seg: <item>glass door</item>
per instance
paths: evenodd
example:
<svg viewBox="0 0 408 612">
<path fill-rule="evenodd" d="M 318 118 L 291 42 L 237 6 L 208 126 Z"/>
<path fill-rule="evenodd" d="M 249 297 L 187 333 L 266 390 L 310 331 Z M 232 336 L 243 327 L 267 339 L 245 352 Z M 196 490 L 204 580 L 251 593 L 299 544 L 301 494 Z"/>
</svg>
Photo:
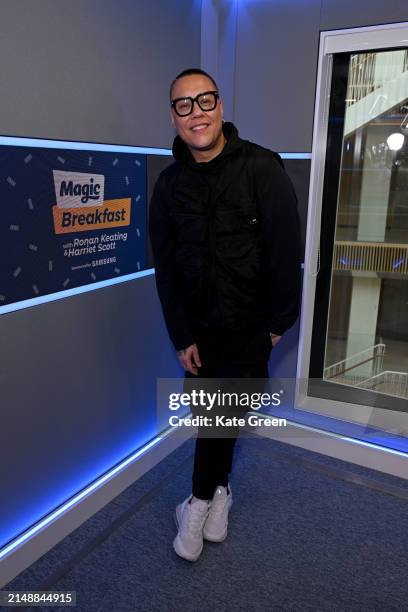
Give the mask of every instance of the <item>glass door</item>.
<svg viewBox="0 0 408 612">
<path fill-rule="evenodd" d="M 297 392 L 297 407 L 357 423 L 367 424 L 408 436 L 408 24 L 349 31 L 338 34 L 334 42 L 332 32 L 322 34 L 313 151 L 307 244 L 306 283 L 302 308 L 301 341 L 298 366 L 299 382 Z"/>
</svg>

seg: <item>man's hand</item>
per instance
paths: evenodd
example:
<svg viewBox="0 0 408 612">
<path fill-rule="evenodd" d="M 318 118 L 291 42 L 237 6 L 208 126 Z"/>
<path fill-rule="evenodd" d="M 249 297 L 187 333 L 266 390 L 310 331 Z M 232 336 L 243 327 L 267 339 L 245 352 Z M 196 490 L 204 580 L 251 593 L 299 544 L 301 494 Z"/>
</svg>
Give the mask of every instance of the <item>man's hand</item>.
<svg viewBox="0 0 408 612">
<path fill-rule="evenodd" d="M 195 343 L 188 347 L 177 352 L 178 357 L 183 368 L 197 377 L 198 371 L 198 367 L 201 367 L 201 363 L 200 359 L 197 345 Z"/>
<path fill-rule="evenodd" d="M 281 335 L 277 335 L 271 332 L 270 331 L 270 336 L 272 344 L 272 347 L 275 347 L 277 343 L 278 343 L 282 336 Z"/>
</svg>

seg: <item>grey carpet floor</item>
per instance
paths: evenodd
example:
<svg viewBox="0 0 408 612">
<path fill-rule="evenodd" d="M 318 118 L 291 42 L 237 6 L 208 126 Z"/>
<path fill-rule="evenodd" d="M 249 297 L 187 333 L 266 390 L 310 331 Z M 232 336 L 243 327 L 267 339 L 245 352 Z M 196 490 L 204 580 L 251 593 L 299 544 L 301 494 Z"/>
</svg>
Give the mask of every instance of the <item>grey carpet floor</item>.
<svg viewBox="0 0 408 612">
<path fill-rule="evenodd" d="M 194 440 L 188 441 L 10 583 L 5 589 L 75 590 L 77 594 L 76 612 L 200 612 L 207 609 L 216 612 L 315 611 L 408 612 L 408 485 L 407 481 L 267 439 L 241 438 L 237 443 L 233 475 L 231 481 L 233 496 L 228 538 L 222 544 L 206 543 L 200 559 L 193 564 L 178 558 L 171 545 L 176 533 L 173 515 L 175 506 L 190 493 Z M 56 611 L 62 608 L 44 607 L 30 610 Z"/>
</svg>

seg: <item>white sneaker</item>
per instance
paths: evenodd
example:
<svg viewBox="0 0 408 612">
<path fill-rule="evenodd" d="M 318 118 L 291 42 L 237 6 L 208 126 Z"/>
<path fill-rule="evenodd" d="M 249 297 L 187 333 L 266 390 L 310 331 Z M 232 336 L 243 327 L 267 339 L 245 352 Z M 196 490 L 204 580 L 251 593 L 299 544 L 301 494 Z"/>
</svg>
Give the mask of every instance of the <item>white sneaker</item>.
<svg viewBox="0 0 408 612">
<path fill-rule="evenodd" d="M 189 561 L 196 561 L 199 557 L 202 551 L 203 545 L 203 527 L 208 515 L 210 505 L 210 501 L 201 500 L 190 495 L 187 499 L 176 507 L 175 516 L 176 524 L 179 530 L 177 535 L 173 543 L 174 550 L 179 556 Z"/>
<path fill-rule="evenodd" d="M 208 516 L 204 526 L 203 533 L 204 539 L 214 542 L 221 542 L 227 537 L 228 519 L 228 513 L 232 503 L 232 495 L 230 486 L 228 484 L 229 494 L 226 487 L 222 486 L 218 486 L 212 499 Z"/>
</svg>

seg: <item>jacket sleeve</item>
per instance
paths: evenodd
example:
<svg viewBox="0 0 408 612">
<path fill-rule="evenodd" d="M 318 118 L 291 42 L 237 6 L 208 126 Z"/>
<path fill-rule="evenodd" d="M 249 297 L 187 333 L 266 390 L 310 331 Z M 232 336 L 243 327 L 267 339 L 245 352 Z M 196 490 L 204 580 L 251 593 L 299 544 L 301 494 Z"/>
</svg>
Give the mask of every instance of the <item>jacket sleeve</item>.
<svg viewBox="0 0 408 612">
<path fill-rule="evenodd" d="M 269 331 L 280 336 L 294 324 L 299 315 L 301 296 L 301 253 L 300 224 L 296 196 L 292 183 L 284 169 L 283 163 L 279 155 L 268 151 L 264 153 L 256 160 L 255 181 L 255 186 L 257 198 L 257 207 L 260 224 L 263 263 L 266 274 L 266 295 L 268 302 L 269 322 Z"/>
<path fill-rule="evenodd" d="M 194 343 L 188 322 L 178 281 L 178 272 L 173 258 L 175 242 L 166 203 L 166 198 L 162 193 L 161 176 L 156 183 L 150 205 L 149 218 L 149 232 L 155 266 L 155 273 L 156 285 L 168 332 L 176 350 L 184 349 Z"/>
</svg>

